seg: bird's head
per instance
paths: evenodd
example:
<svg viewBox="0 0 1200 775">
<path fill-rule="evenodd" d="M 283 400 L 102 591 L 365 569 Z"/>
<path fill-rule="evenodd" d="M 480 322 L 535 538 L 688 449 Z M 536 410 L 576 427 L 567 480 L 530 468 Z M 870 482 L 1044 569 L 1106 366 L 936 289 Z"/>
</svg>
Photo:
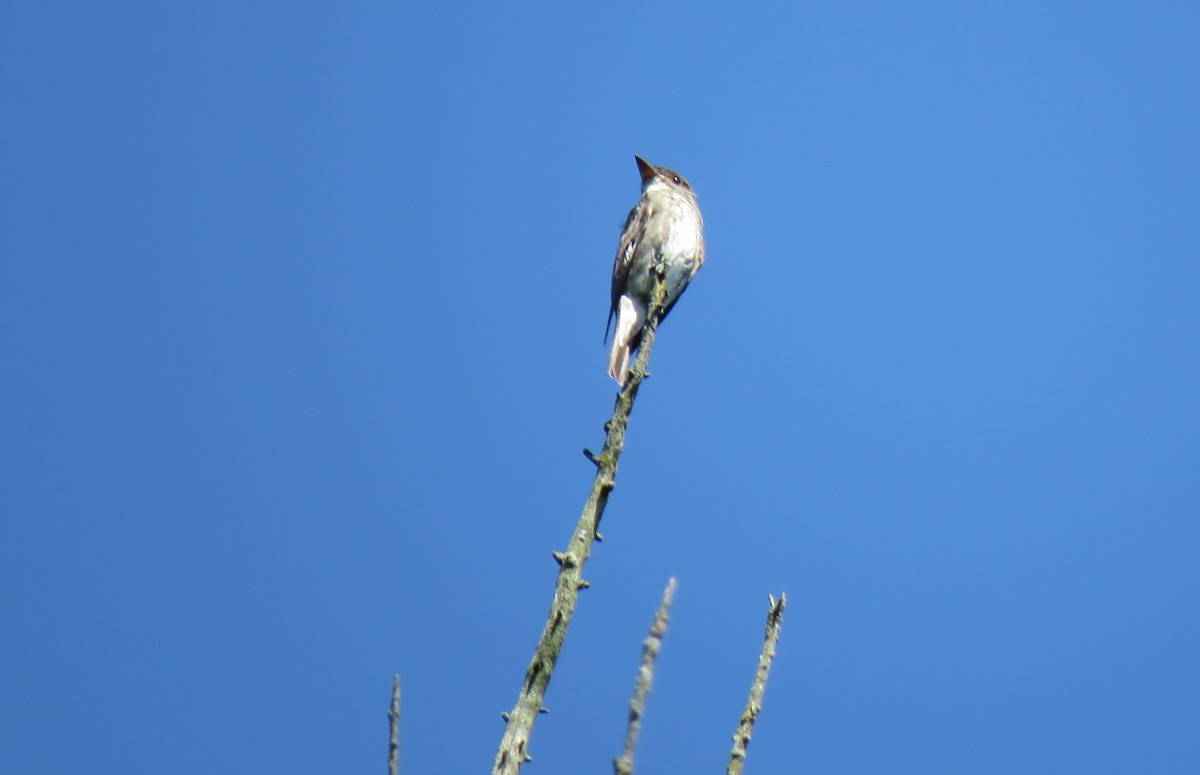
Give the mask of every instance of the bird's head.
<svg viewBox="0 0 1200 775">
<path fill-rule="evenodd" d="M 655 167 L 640 156 L 635 155 L 636 162 L 642 179 L 642 190 L 646 191 L 655 187 L 664 187 L 692 193 L 691 185 L 678 173 L 664 167 Z"/>
</svg>

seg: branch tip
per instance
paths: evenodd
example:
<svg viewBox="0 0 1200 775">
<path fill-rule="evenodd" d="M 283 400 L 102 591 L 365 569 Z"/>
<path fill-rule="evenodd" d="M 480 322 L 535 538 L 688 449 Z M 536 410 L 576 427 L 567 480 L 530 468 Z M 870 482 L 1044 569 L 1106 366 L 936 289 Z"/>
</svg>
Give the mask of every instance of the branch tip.
<svg viewBox="0 0 1200 775">
<path fill-rule="evenodd" d="M 762 702 L 769 673 L 775 655 L 781 628 L 783 610 L 786 600 L 786 595 L 782 593 L 777 601 L 773 595 L 768 596 L 770 606 L 767 616 L 762 648 L 759 658 L 756 672 L 745 708 L 740 718 L 733 737 L 733 745 L 726 771 L 727 775 L 740 775 L 747 753 L 756 719 L 762 709 Z"/>
<path fill-rule="evenodd" d="M 637 675 L 634 691 L 629 703 L 629 715 L 624 749 L 621 756 L 614 760 L 614 774 L 619 775 L 631 775 L 633 771 L 633 757 L 652 681 L 656 661 L 669 621 L 669 610 L 675 594 L 676 581 L 673 576 L 668 582 L 661 601 L 643 644 L 641 665 Z"/>
</svg>

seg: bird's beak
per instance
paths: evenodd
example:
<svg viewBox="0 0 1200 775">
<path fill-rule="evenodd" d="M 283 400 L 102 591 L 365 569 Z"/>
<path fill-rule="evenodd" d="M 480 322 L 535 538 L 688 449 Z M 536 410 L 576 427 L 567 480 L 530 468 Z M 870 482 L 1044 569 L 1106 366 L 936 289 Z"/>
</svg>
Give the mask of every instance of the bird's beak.
<svg viewBox="0 0 1200 775">
<path fill-rule="evenodd" d="M 641 177 L 644 183 L 648 182 L 654 178 L 657 172 L 656 168 L 641 157 L 636 155 L 635 157 Z"/>
</svg>

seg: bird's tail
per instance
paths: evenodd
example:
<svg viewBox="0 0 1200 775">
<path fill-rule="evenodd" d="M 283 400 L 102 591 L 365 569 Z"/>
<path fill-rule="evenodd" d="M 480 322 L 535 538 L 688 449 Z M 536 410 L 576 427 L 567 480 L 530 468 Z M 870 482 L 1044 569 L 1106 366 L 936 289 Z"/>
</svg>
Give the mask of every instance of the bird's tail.
<svg viewBox="0 0 1200 775">
<path fill-rule="evenodd" d="M 619 386 L 624 387 L 627 380 L 629 359 L 631 354 L 630 348 L 619 339 L 615 339 L 610 354 L 608 364 L 608 374 L 618 382 Z"/>
<path fill-rule="evenodd" d="M 632 349 L 631 344 L 636 332 L 640 331 L 645 321 L 645 313 L 629 296 L 623 295 L 619 300 L 616 315 L 616 324 L 613 343 L 608 364 L 608 373 L 623 389 L 628 379 L 628 367 Z"/>
</svg>

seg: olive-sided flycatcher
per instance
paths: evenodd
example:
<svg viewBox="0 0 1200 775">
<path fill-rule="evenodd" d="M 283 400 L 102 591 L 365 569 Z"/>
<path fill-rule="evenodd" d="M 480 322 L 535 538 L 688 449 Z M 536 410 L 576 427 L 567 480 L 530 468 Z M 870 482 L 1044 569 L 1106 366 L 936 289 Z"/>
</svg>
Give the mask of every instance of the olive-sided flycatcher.
<svg viewBox="0 0 1200 775">
<path fill-rule="evenodd" d="M 662 318 L 666 317 L 704 261 L 705 251 L 702 229 L 703 222 L 695 194 L 687 181 L 674 170 L 653 166 L 639 156 L 635 157 L 642 180 L 642 197 L 627 217 L 619 242 L 613 270 L 609 327 L 615 313 L 616 325 L 607 371 L 623 388 L 627 380 L 630 354 L 639 346 L 651 303 L 655 280 L 655 268 L 661 261 L 665 272 L 666 297 L 662 309 Z"/>
</svg>

